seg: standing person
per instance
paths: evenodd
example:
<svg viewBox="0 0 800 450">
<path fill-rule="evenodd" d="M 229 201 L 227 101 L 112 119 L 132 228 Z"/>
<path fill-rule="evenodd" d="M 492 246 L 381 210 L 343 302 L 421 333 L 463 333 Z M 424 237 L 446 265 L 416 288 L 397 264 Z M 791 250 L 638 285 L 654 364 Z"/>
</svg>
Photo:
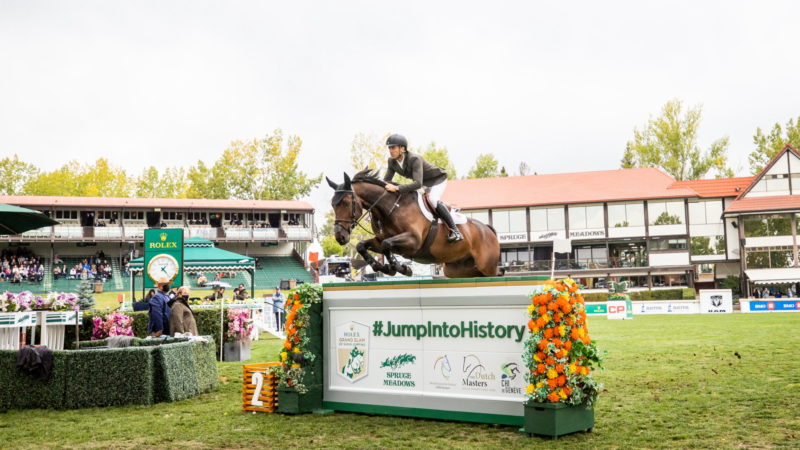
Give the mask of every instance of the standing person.
<svg viewBox="0 0 800 450">
<path fill-rule="evenodd" d="M 273 306 L 273 311 L 276 319 L 277 327 L 278 332 L 284 330 L 284 321 L 285 313 L 284 309 L 285 303 L 285 299 L 283 295 L 280 290 L 280 287 L 276 287 L 272 298 Z"/>
<path fill-rule="evenodd" d="M 387 183 L 385 187 L 386 191 L 404 193 L 413 191 L 423 188 L 428 192 L 431 203 L 435 208 L 437 213 L 445 223 L 450 230 L 448 237 L 448 242 L 454 242 L 462 240 L 463 236 L 455 225 L 451 215 L 445 204 L 439 201 L 446 187 L 447 179 L 446 171 L 424 160 L 420 155 L 409 152 L 406 138 L 398 134 L 392 134 L 387 140 L 386 144 L 390 154 L 387 170 L 383 179 Z M 398 186 L 391 183 L 395 173 L 412 180 L 412 182 Z"/>
<path fill-rule="evenodd" d="M 169 332 L 170 308 L 168 307 L 170 287 L 168 282 L 164 280 L 159 282 L 157 286 L 158 290 L 154 296 L 149 300 L 149 313 L 148 332 L 151 337 L 159 337 Z"/>
<path fill-rule="evenodd" d="M 177 333 L 189 333 L 193 336 L 199 335 L 193 313 L 188 303 L 190 291 L 188 286 L 183 286 L 178 289 L 176 298 L 171 308 L 171 313 L 169 322 L 170 326 L 170 334 L 174 336 Z"/>
</svg>

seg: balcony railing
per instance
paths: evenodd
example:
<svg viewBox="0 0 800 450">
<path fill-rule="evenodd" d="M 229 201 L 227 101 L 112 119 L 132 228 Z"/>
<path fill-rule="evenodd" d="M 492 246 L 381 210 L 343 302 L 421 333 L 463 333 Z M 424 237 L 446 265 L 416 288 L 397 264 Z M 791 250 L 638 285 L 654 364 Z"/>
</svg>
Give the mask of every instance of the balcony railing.
<svg viewBox="0 0 800 450">
<path fill-rule="evenodd" d="M 83 238 L 83 227 L 79 226 L 55 226 L 54 229 L 53 236 L 56 238 L 74 238 L 78 239 Z"/>
<path fill-rule="evenodd" d="M 287 227 L 282 230 L 284 230 L 288 239 L 311 239 L 311 231 L 309 228 L 295 227 Z"/>
<path fill-rule="evenodd" d="M 647 261 L 642 259 L 608 258 L 604 259 L 559 259 L 555 260 L 555 270 L 584 270 L 607 269 L 624 268 L 647 267 Z M 532 261 L 515 261 L 506 263 L 507 271 L 512 272 L 547 271 L 551 270 L 551 260 L 536 260 Z"/>
<path fill-rule="evenodd" d="M 104 227 L 94 227 L 94 237 L 99 238 L 107 238 L 114 239 L 122 237 L 122 227 L 118 226 L 108 226 Z"/>
</svg>

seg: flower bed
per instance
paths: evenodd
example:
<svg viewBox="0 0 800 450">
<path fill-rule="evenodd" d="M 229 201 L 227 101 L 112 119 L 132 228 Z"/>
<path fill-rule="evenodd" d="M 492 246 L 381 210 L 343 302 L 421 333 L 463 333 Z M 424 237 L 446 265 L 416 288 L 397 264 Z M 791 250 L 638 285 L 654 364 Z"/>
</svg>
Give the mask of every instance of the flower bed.
<svg viewBox="0 0 800 450">
<path fill-rule="evenodd" d="M 586 315 L 583 298 L 579 291 L 579 285 L 570 279 L 546 283 L 544 290 L 533 297 L 528 309 L 529 316 L 528 327 L 531 333 L 525 344 L 523 358 L 528 368 L 526 377 L 528 384 L 526 394 L 529 399 L 536 402 L 561 402 L 571 405 L 593 404 L 596 399 L 599 387 L 590 374 L 593 368 L 600 365 L 601 360 L 595 344 L 590 339 L 586 322 Z"/>
</svg>

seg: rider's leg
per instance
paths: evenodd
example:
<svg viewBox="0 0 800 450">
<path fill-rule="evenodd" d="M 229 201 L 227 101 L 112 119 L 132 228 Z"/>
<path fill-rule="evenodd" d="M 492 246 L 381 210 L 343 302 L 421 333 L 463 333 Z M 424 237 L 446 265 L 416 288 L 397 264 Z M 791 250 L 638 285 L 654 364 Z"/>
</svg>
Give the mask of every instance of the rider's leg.
<svg viewBox="0 0 800 450">
<path fill-rule="evenodd" d="M 439 201 L 446 188 L 447 182 L 446 180 L 441 183 L 435 185 L 429 188 L 429 198 L 431 202 L 435 206 L 437 214 L 441 217 L 450 230 L 450 234 L 448 236 L 448 242 L 453 242 L 462 240 L 463 236 L 455 225 L 449 211 L 445 205 Z"/>
<path fill-rule="evenodd" d="M 455 225 L 451 215 L 448 209 L 442 202 L 437 202 L 436 209 L 437 213 L 443 220 L 450 230 L 450 234 L 448 236 L 448 242 L 454 242 L 462 240 L 463 236 Z"/>
</svg>

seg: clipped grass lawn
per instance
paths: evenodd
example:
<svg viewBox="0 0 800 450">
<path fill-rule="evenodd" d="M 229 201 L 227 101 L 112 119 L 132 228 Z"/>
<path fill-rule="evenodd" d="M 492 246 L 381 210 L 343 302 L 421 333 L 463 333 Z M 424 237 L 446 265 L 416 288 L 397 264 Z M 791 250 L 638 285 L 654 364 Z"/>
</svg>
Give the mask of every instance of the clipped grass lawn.
<svg viewBox="0 0 800 450">
<path fill-rule="evenodd" d="M 590 317 L 590 332 L 602 350 L 607 350 L 606 369 L 595 376 L 606 385 L 597 405 L 595 433 L 567 435 L 556 441 L 525 437 L 512 427 L 351 414 L 288 416 L 241 412 L 241 363 L 218 363 L 223 382 L 217 391 L 184 401 L 150 407 L 120 407 L 69 411 L 37 410 L 0 412 L 0 447 L 82 446 L 91 447 L 300 447 L 468 447 L 515 448 L 523 446 L 572 448 L 619 447 L 760 447 L 800 445 L 800 358 L 798 354 L 800 314 L 794 313 L 666 316 L 640 316 L 631 321 L 609 321 L 603 318 Z M 252 362 L 272 361 L 281 343 L 276 338 L 255 342 Z"/>
</svg>

